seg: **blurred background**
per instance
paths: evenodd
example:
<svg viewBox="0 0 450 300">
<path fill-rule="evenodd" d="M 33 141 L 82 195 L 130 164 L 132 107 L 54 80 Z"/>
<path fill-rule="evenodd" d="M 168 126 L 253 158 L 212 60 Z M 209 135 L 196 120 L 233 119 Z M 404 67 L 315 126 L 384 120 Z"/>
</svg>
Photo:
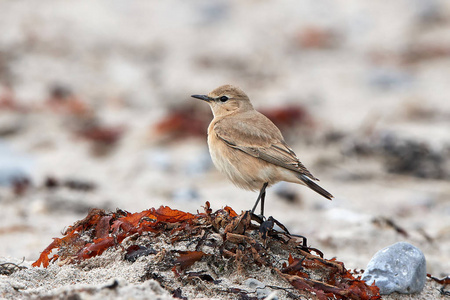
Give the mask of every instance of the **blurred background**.
<svg viewBox="0 0 450 300">
<path fill-rule="evenodd" d="M 136 212 L 162 205 L 195 213 L 208 200 L 214 210 L 228 205 L 238 212 L 252 208 L 258 193 L 240 190 L 215 170 L 210 159 L 206 142 L 206 131 L 212 115 L 206 103 L 190 98 L 190 94 L 205 94 L 224 83 L 238 85 L 249 95 L 255 107 L 275 122 L 300 159 L 336 198 L 331 202 L 300 185 L 281 183 L 268 190 L 266 211 L 295 233 L 306 236 L 311 246 L 321 249 L 327 258 L 336 257 L 349 268 L 363 268 L 376 251 L 398 241 L 407 241 L 424 250 L 429 272 L 436 276 L 448 274 L 450 261 L 450 2 L 442 0 L 345 1 L 313 0 L 272 2 L 268 1 L 70 1 L 42 0 L 38 2 L 2 0 L 0 9 L 0 256 L 35 260 L 43 249 L 68 226 L 85 216 L 91 207 Z"/>
</svg>

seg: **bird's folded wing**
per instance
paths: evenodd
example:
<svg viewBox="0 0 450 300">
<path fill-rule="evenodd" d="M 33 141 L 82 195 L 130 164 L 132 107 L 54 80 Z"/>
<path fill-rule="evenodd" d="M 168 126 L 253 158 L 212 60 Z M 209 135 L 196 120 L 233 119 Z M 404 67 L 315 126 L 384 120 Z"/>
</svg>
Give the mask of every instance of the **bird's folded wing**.
<svg viewBox="0 0 450 300">
<path fill-rule="evenodd" d="M 317 180 L 298 159 L 296 155 L 283 139 L 281 134 L 278 129 L 271 122 L 270 126 L 260 128 L 250 125 L 246 122 L 227 122 L 227 124 L 216 124 L 214 130 L 218 138 L 225 142 L 228 146 L 242 151 L 247 154 L 278 166 L 297 172 L 306 176 L 313 180 Z"/>
</svg>

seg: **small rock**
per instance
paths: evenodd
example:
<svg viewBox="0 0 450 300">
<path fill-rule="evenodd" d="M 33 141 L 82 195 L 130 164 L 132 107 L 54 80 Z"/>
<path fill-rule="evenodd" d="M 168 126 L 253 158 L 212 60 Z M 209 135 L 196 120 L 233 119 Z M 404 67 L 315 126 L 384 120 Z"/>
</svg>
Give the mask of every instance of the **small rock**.
<svg viewBox="0 0 450 300">
<path fill-rule="evenodd" d="M 266 300 L 278 300 L 277 293 L 278 292 L 274 291 L 272 292 L 265 298 L 263 299 Z"/>
<path fill-rule="evenodd" d="M 271 294 L 271 290 L 265 287 L 265 286 L 262 282 L 258 280 L 253 278 L 250 278 L 244 281 L 245 286 L 246 284 L 249 288 L 257 290 L 256 291 L 256 294 L 258 299 L 265 299 Z M 272 298 L 275 299 L 277 298 Z"/>
<path fill-rule="evenodd" d="M 246 285 L 250 288 L 254 289 L 259 288 L 265 288 L 265 286 L 262 282 L 258 280 L 253 278 L 250 278 L 244 281 L 245 286 Z"/>
<path fill-rule="evenodd" d="M 257 298 L 260 299 L 265 299 L 271 294 L 271 290 L 267 289 L 269 288 L 265 288 L 261 289 L 259 287 L 256 291 Z"/>
<path fill-rule="evenodd" d="M 396 292 L 408 294 L 422 291 L 424 287 L 426 278 L 426 260 L 421 250 L 411 244 L 404 242 L 398 242 L 377 252 L 370 261 L 362 277 L 370 286 L 373 282 L 380 288 L 380 294 L 389 294 Z"/>
</svg>

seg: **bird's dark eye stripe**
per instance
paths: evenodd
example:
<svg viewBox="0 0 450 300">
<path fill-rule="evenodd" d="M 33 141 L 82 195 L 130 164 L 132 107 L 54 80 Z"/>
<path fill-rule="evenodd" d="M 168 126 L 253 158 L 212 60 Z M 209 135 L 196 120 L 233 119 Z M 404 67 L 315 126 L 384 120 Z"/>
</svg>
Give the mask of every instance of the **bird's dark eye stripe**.
<svg viewBox="0 0 450 300">
<path fill-rule="evenodd" d="M 218 99 L 222 102 L 226 102 L 229 98 L 226 96 L 222 96 Z"/>
</svg>

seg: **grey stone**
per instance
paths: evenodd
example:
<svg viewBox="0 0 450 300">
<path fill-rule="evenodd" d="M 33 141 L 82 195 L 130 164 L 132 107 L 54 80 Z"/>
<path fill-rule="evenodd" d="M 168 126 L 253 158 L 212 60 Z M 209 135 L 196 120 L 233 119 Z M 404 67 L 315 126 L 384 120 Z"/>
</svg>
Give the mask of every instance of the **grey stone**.
<svg viewBox="0 0 450 300">
<path fill-rule="evenodd" d="M 253 289 L 260 288 L 260 289 L 265 288 L 265 285 L 260 281 L 256 279 L 252 278 L 248 278 L 248 279 L 244 281 L 244 284 Z"/>
<path fill-rule="evenodd" d="M 422 291 L 424 287 L 426 279 L 426 260 L 421 250 L 411 244 L 404 242 L 398 242 L 379 251 L 375 254 L 368 264 L 362 278 L 370 286 L 374 281 L 376 286 L 380 288 L 380 294 L 389 294 L 396 292 L 408 294 Z"/>
<path fill-rule="evenodd" d="M 258 288 L 256 291 L 257 298 L 260 299 L 266 299 L 269 295 L 271 291 L 267 288 L 263 288 L 263 289 Z"/>
<path fill-rule="evenodd" d="M 256 294 L 258 299 L 264 299 L 268 297 L 270 295 L 271 291 L 270 289 L 266 288 L 264 284 L 260 281 L 256 279 L 252 278 L 250 278 L 246 280 L 243 283 L 252 289 L 254 289 L 256 290 Z M 277 299 L 277 297 L 273 298 L 273 297 L 270 299 Z"/>
</svg>

